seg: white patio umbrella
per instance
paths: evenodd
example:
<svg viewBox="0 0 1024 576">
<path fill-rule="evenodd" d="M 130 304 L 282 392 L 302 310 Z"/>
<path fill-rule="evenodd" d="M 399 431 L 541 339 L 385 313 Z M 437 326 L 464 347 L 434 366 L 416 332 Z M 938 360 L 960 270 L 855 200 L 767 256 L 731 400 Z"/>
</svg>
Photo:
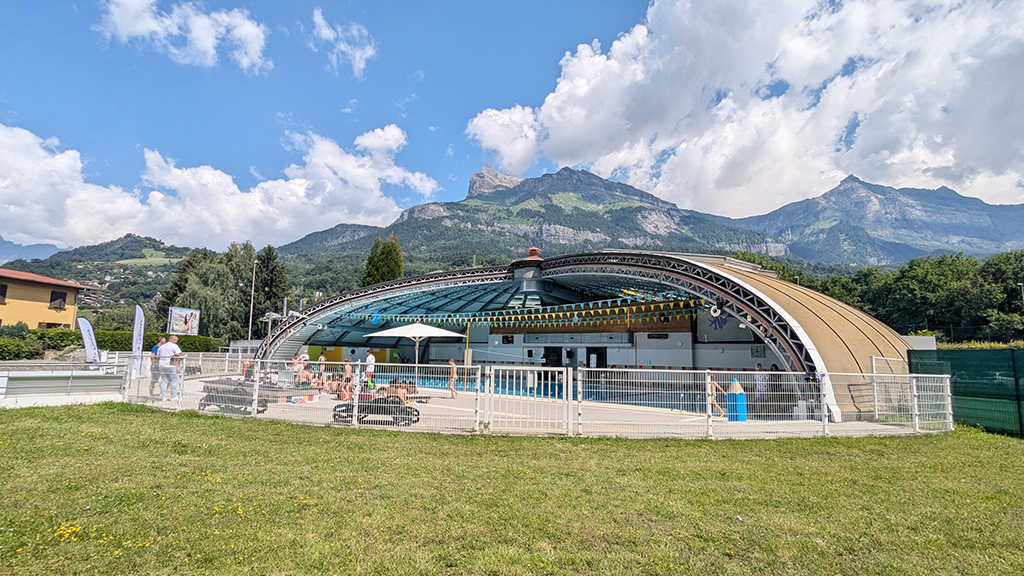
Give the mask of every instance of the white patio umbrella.
<svg viewBox="0 0 1024 576">
<path fill-rule="evenodd" d="M 415 344 L 415 378 L 418 382 L 419 344 L 421 340 L 434 337 L 461 338 L 467 337 L 465 335 L 417 322 L 415 323 L 392 328 L 377 332 L 364 335 L 365 338 L 376 337 L 407 338 L 413 340 Z"/>
</svg>

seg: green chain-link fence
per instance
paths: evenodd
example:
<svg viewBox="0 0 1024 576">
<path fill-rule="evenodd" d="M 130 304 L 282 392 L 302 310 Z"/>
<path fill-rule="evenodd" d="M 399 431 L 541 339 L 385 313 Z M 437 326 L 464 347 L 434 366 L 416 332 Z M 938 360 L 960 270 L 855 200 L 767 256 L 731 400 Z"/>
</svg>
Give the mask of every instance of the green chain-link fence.
<svg viewBox="0 0 1024 576">
<path fill-rule="evenodd" d="M 950 374 L 954 418 L 957 422 L 974 425 L 1024 436 L 1024 399 L 1021 380 L 1024 376 L 1024 350 L 1007 349 L 1003 350 L 910 350 L 908 356 L 910 374 Z"/>
</svg>

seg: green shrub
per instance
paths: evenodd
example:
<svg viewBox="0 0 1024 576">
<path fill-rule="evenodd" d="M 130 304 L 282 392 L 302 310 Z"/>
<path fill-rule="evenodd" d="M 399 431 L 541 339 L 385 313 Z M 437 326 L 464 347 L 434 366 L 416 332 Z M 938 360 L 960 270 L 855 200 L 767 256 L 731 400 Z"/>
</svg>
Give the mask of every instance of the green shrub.
<svg viewBox="0 0 1024 576">
<path fill-rule="evenodd" d="M 62 350 L 71 346 L 80 346 L 82 343 L 81 335 L 78 331 L 64 328 L 50 328 L 48 329 L 37 329 L 29 330 L 29 337 L 32 337 L 40 343 L 43 349 L 54 350 Z"/>
<path fill-rule="evenodd" d="M 29 329 L 24 322 L 13 325 L 0 327 L 0 339 L 24 343 L 24 347 L 7 343 L 5 349 L 0 352 L 0 360 L 6 360 L 39 357 L 42 350 L 63 350 L 71 346 L 82 346 L 81 332 L 62 328 L 40 329 Z M 131 351 L 133 335 L 132 331 L 114 331 L 94 330 L 98 350 Z M 201 336 L 178 335 L 179 345 L 184 352 L 218 352 L 221 346 L 228 345 L 225 339 Z M 159 337 L 169 337 L 165 333 L 148 333 L 144 335 L 143 350 L 148 351 L 154 347 Z"/>
<path fill-rule="evenodd" d="M 937 348 L 944 350 L 977 350 L 1000 349 L 1020 349 L 1024 348 L 1024 341 L 1017 340 L 1006 343 L 1000 342 L 973 341 L 950 343 L 937 343 Z"/>
<path fill-rule="evenodd" d="M 133 333 L 129 331 L 104 331 L 96 330 L 97 347 L 102 350 L 121 351 L 131 351 Z M 201 336 L 178 335 L 179 345 L 184 352 L 217 352 L 221 346 L 226 345 L 223 339 Z M 143 350 L 148 351 L 152 349 L 160 337 L 168 337 L 168 334 L 156 333 L 145 333 L 143 343 Z"/>
<path fill-rule="evenodd" d="M 112 331 L 94 330 L 98 349 L 102 350 L 123 351 L 131 351 L 133 334 L 129 331 Z"/>
<path fill-rule="evenodd" d="M 217 338 L 202 336 L 195 336 L 183 335 L 179 337 L 179 345 L 184 352 L 218 352 L 221 346 L 227 346 L 227 340 L 222 338 Z"/>
<path fill-rule="evenodd" d="M 25 339 L 29 332 L 29 326 L 24 322 L 19 322 L 15 324 L 0 326 L 0 338 L 8 338 Z"/>
<path fill-rule="evenodd" d="M 24 339 L 4 337 L 0 337 L 0 360 L 12 360 L 35 359 L 42 357 L 42 347 L 38 341 L 31 339 Z"/>
</svg>

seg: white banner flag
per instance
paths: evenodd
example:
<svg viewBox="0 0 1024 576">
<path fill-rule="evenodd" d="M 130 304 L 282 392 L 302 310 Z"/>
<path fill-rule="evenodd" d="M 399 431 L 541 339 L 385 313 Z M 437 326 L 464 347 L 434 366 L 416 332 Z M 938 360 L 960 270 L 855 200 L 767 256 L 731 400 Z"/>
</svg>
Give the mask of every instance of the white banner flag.
<svg viewBox="0 0 1024 576">
<path fill-rule="evenodd" d="M 143 343 L 145 327 L 145 317 L 142 308 L 137 304 L 136 309 L 132 345 L 132 369 L 137 377 L 141 374 L 142 356 Z"/>
<path fill-rule="evenodd" d="M 77 319 L 85 349 L 86 363 L 98 363 L 100 359 L 94 332 L 90 322 L 84 316 Z"/>
</svg>

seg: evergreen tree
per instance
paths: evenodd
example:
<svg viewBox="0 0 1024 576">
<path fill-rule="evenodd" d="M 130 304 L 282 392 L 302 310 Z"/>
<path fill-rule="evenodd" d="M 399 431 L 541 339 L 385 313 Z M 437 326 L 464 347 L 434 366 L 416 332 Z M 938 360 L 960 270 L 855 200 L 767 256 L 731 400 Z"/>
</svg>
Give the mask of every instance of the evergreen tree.
<svg viewBox="0 0 1024 576">
<path fill-rule="evenodd" d="M 224 290 L 226 297 L 234 297 L 237 303 L 230 308 L 230 313 L 223 328 L 224 335 L 234 339 L 245 339 L 248 333 L 250 304 L 250 290 L 255 294 L 254 300 L 259 297 L 256 293 L 258 285 L 254 287 L 253 278 L 253 271 L 257 258 L 257 252 L 249 241 L 241 244 L 232 243 L 229 248 L 220 258 L 229 271 L 231 278 L 231 286 L 225 285 Z M 256 320 L 259 316 L 254 312 L 253 326 L 255 332 L 259 325 Z"/>
<path fill-rule="evenodd" d="M 374 242 L 368 257 L 362 280 L 362 285 L 366 286 L 403 278 L 403 264 L 401 247 L 396 236 L 392 233 L 385 243 L 378 236 Z"/>
<path fill-rule="evenodd" d="M 258 319 L 268 312 L 280 313 L 283 309 L 283 300 L 289 294 L 287 273 L 285 266 L 278 258 L 278 254 L 272 246 L 268 245 L 256 257 L 256 278 L 254 298 L 254 319 Z M 258 327 L 254 322 L 253 329 L 253 338 L 262 338 L 267 335 L 266 331 L 267 325 L 260 322 Z"/>
</svg>

